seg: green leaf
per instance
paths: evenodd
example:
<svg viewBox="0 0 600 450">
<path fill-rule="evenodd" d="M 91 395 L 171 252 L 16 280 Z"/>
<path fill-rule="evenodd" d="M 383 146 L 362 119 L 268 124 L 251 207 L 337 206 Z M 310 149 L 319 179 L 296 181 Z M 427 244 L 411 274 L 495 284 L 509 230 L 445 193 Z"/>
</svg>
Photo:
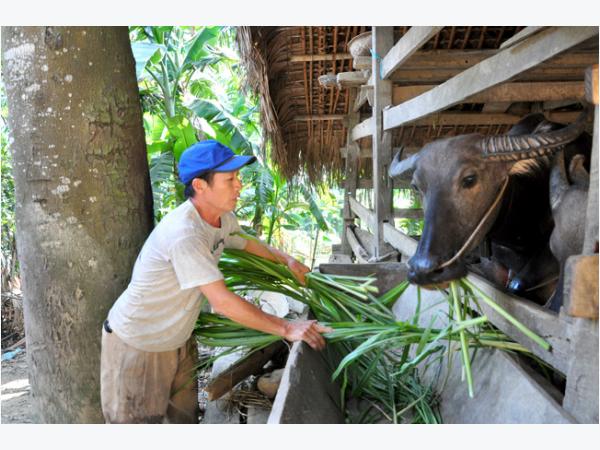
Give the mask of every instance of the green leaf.
<svg viewBox="0 0 600 450">
<path fill-rule="evenodd" d="M 184 61 L 181 68 L 185 68 L 185 66 L 199 59 L 207 54 L 206 50 L 204 48 L 205 44 L 215 39 L 219 32 L 219 27 L 205 27 L 200 33 L 196 35 L 184 56 Z"/>
<path fill-rule="evenodd" d="M 151 144 L 147 145 L 147 151 L 149 156 L 159 153 L 163 153 L 167 151 L 171 151 L 171 145 L 169 142 L 165 141 L 156 141 Z"/>
<path fill-rule="evenodd" d="M 160 52 L 161 49 L 166 50 L 164 46 L 159 44 L 146 42 L 133 42 L 131 46 L 133 54 L 136 64 L 136 76 L 138 80 L 142 79 L 143 72 L 149 60 L 158 52 Z"/>
</svg>

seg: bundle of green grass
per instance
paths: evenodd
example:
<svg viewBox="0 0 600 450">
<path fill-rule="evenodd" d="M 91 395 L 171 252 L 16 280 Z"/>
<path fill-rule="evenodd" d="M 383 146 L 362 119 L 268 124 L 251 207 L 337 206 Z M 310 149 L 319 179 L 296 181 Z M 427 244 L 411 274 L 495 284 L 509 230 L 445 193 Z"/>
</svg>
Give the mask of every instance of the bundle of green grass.
<svg viewBox="0 0 600 450">
<path fill-rule="evenodd" d="M 493 328 L 486 317 L 479 312 L 478 301 L 482 300 L 545 349 L 550 349 L 549 344 L 520 323 L 467 280 L 452 282 L 447 297 L 449 304 L 449 322 L 445 328 L 421 327 L 417 325 L 420 312 L 420 291 L 414 318 L 409 322 L 397 321 L 392 312 L 392 307 L 408 287 L 406 280 L 379 297 L 375 285 L 376 278 L 330 275 L 313 272 L 306 275 L 306 286 L 302 286 L 287 267 L 241 251 L 226 250 L 219 264 L 228 288 L 242 296 L 249 291 L 267 291 L 280 293 L 308 305 L 313 316 L 320 322 L 332 328 L 333 332 L 325 334 L 332 357 L 332 378 L 340 380 L 342 406 L 348 398 L 360 398 L 365 407 L 357 414 L 348 417 L 348 421 L 361 423 L 380 421 L 395 423 L 441 423 L 441 418 L 437 406 L 434 376 L 427 385 L 422 380 L 426 370 L 439 370 L 442 361 L 449 358 L 453 346 L 447 344 L 453 340 L 459 343 L 468 391 L 471 398 L 474 391 L 470 348 L 491 347 L 513 352 L 530 352 Z M 195 331 L 200 342 L 204 345 L 228 349 L 205 361 L 205 365 L 225 354 L 242 349 L 249 354 L 282 338 L 246 328 L 224 317 L 204 312 L 199 318 Z"/>
</svg>

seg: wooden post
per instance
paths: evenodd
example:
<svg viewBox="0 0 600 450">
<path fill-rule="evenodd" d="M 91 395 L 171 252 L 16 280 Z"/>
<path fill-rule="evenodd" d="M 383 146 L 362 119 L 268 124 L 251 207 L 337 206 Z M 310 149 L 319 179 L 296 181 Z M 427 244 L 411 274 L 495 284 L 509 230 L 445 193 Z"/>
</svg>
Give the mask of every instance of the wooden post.
<svg viewBox="0 0 600 450">
<path fill-rule="evenodd" d="M 392 104 L 392 81 L 381 79 L 381 69 L 382 61 L 394 44 L 392 27 L 373 27 L 373 36 L 372 73 L 374 97 L 372 129 L 373 151 L 373 179 L 375 214 L 377 225 L 374 231 L 375 241 L 375 259 L 379 258 L 385 245 L 383 226 L 386 222 L 393 222 L 392 203 L 392 188 L 390 180 L 387 174 L 392 157 L 391 152 L 391 132 L 385 132 L 383 128 L 383 111 Z"/>
<path fill-rule="evenodd" d="M 599 420 L 599 372 L 598 365 L 599 359 L 598 320 L 571 317 L 561 312 L 561 318 L 570 324 L 569 335 L 565 337 L 570 340 L 573 349 L 570 367 L 567 373 L 567 380 L 563 407 L 573 415 L 579 422 L 597 424 Z M 586 71 L 586 100 L 595 106 L 595 110 L 591 167 L 583 255 L 595 255 L 578 257 L 570 262 L 574 264 L 587 260 L 593 266 L 587 270 L 590 276 L 595 277 L 594 281 L 588 285 L 580 280 L 573 283 L 568 283 L 564 295 L 578 296 L 577 288 L 598 293 L 597 263 L 598 239 L 598 99 L 598 65 Z M 597 303 L 590 307 L 595 310 L 597 318 Z M 582 294 L 590 298 L 590 292 Z M 579 284 L 573 288 L 569 284 Z M 585 272 L 581 271 L 579 279 Z M 574 269 L 573 273 L 578 274 Z"/>
<path fill-rule="evenodd" d="M 586 70 L 585 81 L 585 86 L 586 100 L 590 103 L 594 105 L 594 123 L 592 153 L 590 168 L 590 183 L 588 199 L 585 234 L 583 250 L 583 254 L 592 254 L 598 252 L 598 235 L 599 231 L 598 202 L 598 173 L 599 169 L 598 146 L 599 133 L 598 126 L 599 114 L 598 81 L 598 64 Z"/>
<path fill-rule="evenodd" d="M 354 224 L 354 215 L 350 207 L 349 198 L 355 196 L 358 183 L 358 169 L 360 149 L 358 144 L 352 138 L 352 129 L 359 123 L 360 114 L 351 110 L 357 93 L 357 88 L 349 88 L 349 100 L 350 110 L 347 117 L 346 152 L 345 179 L 345 188 L 343 214 L 344 223 L 342 233 L 342 254 L 352 256 L 352 249 L 348 241 L 347 234 L 350 226 Z"/>
</svg>

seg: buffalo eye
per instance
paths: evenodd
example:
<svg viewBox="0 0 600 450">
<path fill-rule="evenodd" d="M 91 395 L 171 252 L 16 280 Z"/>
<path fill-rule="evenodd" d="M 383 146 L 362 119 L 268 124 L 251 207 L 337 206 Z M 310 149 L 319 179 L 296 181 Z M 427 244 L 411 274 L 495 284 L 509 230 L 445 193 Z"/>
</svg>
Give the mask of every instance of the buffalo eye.
<svg viewBox="0 0 600 450">
<path fill-rule="evenodd" d="M 477 180 L 477 177 L 474 173 L 473 175 L 469 175 L 465 177 L 461 180 L 461 183 L 462 187 L 468 189 L 472 187 L 476 184 Z"/>
<path fill-rule="evenodd" d="M 420 191 L 417 185 L 414 182 L 410 184 L 411 189 L 412 189 L 417 192 L 421 192 Z"/>
</svg>

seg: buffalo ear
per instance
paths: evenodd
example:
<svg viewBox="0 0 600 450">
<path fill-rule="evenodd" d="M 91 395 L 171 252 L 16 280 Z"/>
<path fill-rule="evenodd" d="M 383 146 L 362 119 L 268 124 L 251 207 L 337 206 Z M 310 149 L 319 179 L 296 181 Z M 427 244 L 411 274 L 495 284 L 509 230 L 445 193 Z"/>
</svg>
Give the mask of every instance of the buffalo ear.
<svg viewBox="0 0 600 450">
<path fill-rule="evenodd" d="M 420 152 L 414 154 L 409 157 L 402 160 L 402 154 L 404 150 L 404 147 L 402 147 L 399 152 L 395 155 L 388 171 L 389 177 L 393 179 L 408 179 L 412 176 L 412 172 L 416 169 L 416 165 L 420 157 Z"/>
</svg>

